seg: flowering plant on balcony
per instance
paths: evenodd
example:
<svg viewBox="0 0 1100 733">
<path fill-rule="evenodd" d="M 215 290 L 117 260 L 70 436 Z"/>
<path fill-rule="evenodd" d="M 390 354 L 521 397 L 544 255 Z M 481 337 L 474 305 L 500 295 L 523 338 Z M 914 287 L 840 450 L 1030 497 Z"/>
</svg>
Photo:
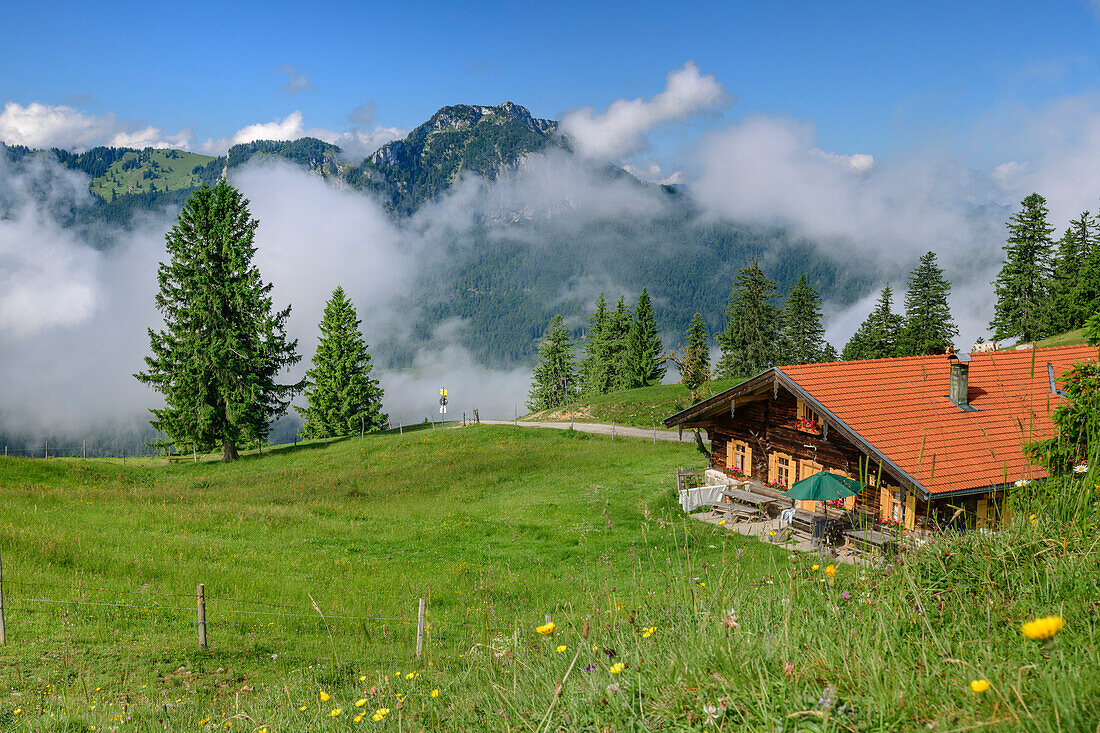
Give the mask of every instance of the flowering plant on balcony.
<svg viewBox="0 0 1100 733">
<path fill-rule="evenodd" d="M 797 418 L 796 421 L 799 429 L 804 431 L 815 432 L 819 431 L 819 424 L 817 420 L 813 418 Z"/>
<path fill-rule="evenodd" d="M 827 507 L 836 508 L 844 508 L 845 503 L 843 499 L 838 499 L 834 500 L 828 500 L 823 502 Z"/>
<path fill-rule="evenodd" d="M 789 487 L 784 483 L 778 480 L 774 481 L 771 481 L 764 484 L 765 487 L 781 491 L 786 491 Z"/>
<path fill-rule="evenodd" d="M 739 469 L 733 468 L 725 468 L 724 471 L 726 476 L 739 480 L 743 480 L 746 478 L 746 474 Z"/>
<path fill-rule="evenodd" d="M 894 529 L 902 527 L 903 523 L 899 520 L 891 518 L 881 519 L 879 522 L 880 526 L 884 528 L 892 528 Z"/>
</svg>

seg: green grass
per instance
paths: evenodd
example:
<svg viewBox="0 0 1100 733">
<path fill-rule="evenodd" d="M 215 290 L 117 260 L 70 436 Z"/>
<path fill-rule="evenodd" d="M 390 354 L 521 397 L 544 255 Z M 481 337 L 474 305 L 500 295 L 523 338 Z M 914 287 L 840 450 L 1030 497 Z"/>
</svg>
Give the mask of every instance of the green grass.
<svg viewBox="0 0 1100 733">
<path fill-rule="evenodd" d="M 692 461 L 693 447 L 557 431 L 480 426 L 277 448 L 230 465 L 120 466 L 97 461 L 0 459 L 0 549 L 4 564 L 8 644 L 0 649 L 0 731 L 197 729 L 201 723 L 234 730 L 536 730 L 552 705 L 548 730 L 700 729 L 711 710 L 721 730 L 950 730 L 954 729 L 1093 730 L 1100 715 L 1100 657 L 1095 527 L 1020 518 L 1007 532 L 940 539 L 928 549 L 876 569 L 842 567 L 831 582 L 804 557 L 683 517 L 672 495 L 672 467 Z M 1048 648 L 1022 638 L 1020 623 L 1049 613 L 1064 616 L 1067 626 Z M 195 583 L 206 583 L 210 649 L 196 649 Z M 416 604 L 428 597 L 428 635 L 420 664 L 413 656 Z M 548 612 L 559 626 L 552 639 L 534 632 Z M 976 696 L 966 686 L 972 678 L 990 679 L 992 690 Z M 368 717 L 358 724 L 350 719 L 360 698 Z M 391 712 L 376 725 L 368 714 L 384 706 Z"/>
<path fill-rule="evenodd" d="M 1082 328 L 1046 338 L 1036 343 L 1036 347 L 1047 347 L 1086 344 L 1088 340 L 1084 337 Z"/>
<path fill-rule="evenodd" d="M 578 397 L 568 408 L 532 413 L 520 419 L 531 421 L 569 420 L 571 411 L 577 421 L 607 423 L 644 428 L 660 425 L 661 420 L 689 406 L 691 402 L 687 389 L 682 384 L 665 384 L 651 387 L 618 391 L 603 395 Z M 716 394 L 743 381 L 739 379 L 718 380 L 713 383 L 711 393 Z"/>
<path fill-rule="evenodd" d="M 1035 342 L 1035 346 L 1040 348 L 1045 347 L 1051 347 L 1088 344 L 1088 340 L 1084 337 L 1082 328 L 1049 337 Z M 1019 345 L 1008 347 L 1008 351 L 1017 349 Z"/>
<path fill-rule="evenodd" d="M 192 188 L 200 184 L 200 177 L 192 172 L 196 166 L 205 166 L 213 157 L 183 151 L 157 149 L 147 153 L 128 153 L 120 160 L 112 164 L 106 175 L 93 179 L 89 187 L 93 194 L 107 201 L 111 201 L 112 195 L 122 196 L 132 193 L 149 193 L 152 185 L 159 191 L 168 191 Z M 148 158 L 136 168 L 124 171 L 123 166 L 139 156 Z M 147 170 L 151 172 L 149 179 L 142 176 Z"/>
</svg>

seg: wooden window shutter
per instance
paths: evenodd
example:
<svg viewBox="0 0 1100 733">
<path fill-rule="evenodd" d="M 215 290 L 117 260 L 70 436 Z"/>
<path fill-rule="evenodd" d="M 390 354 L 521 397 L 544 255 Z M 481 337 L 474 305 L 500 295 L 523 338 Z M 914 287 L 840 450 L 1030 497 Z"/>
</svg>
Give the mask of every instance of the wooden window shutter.
<svg viewBox="0 0 1100 733">
<path fill-rule="evenodd" d="M 988 502 L 985 498 L 978 500 L 976 509 L 977 519 L 977 527 L 983 527 L 987 526 Z"/>
<path fill-rule="evenodd" d="M 727 439 L 725 443 L 726 460 L 725 461 L 726 468 L 733 468 L 735 465 L 734 459 L 736 448 L 734 441 Z"/>
<path fill-rule="evenodd" d="M 916 495 L 908 491 L 905 506 L 905 512 L 904 525 L 907 530 L 912 530 L 915 528 L 916 508 Z"/>
<path fill-rule="evenodd" d="M 752 457 L 752 449 L 746 443 L 745 450 L 745 465 L 743 469 L 747 477 L 751 477 L 753 473 L 752 466 L 753 468 Z"/>
<path fill-rule="evenodd" d="M 880 488 L 880 503 L 879 507 L 880 513 L 880 519 L 887 520 L 891 518 L 892 500 L 892 493 L 886 485 L 882 485 Z"/>
<path fill-rule="evenodd" d="M 769 471 L 768 482 L 774 482 L 778 480 L 778 454 L 774 452 L 769 455 Z"/>
</svg>

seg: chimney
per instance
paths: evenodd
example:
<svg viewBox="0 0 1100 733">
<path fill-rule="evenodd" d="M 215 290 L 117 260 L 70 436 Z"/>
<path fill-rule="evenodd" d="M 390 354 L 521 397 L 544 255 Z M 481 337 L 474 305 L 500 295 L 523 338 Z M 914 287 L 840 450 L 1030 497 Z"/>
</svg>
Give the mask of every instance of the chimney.
<svg viewBox="0 0 1100 733">
<path fill-rule="evenodd" d="M 968 402 L 969 363 L 971 360 L 969 354 L 949 354 L 950 368 L 949 399 L 965 411 L 971 411 L 975 410 Z"/>
</svg>

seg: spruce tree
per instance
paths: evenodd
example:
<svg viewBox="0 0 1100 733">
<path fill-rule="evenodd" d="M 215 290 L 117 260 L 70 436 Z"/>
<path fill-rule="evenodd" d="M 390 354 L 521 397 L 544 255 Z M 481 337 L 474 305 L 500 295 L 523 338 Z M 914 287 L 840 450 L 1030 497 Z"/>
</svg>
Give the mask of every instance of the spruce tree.
<svg viewBox="0 0 1100 733">
<path fill-rule="evenodd" d="M 827 344 L 824 338 L 825 330 L 822 322 L 821 299 L 818 293 L 808 282 L 806 275 L 802 274 L 794 287 L 789 292 L 782 316 L 783 330 L 783 347 L 782 362 L 789 364 L 802 364 L 815 363 L 824 360 Z"/>
<path fill-rule="evenodd" d="M 1100 234 L 1094 226 L 1091 238 L 1085 240 L 1079 258 L 1079 263 L 1075 274 L 1071 297 L 1075 313 L 1079 320 L 1086 320 L 1100 311 Z M 1080 327 L 1079 323 L 1071 328 Z"/>
<path fill-rule="evenodd" d="M 627 340 L 626 355 L 625 384 L 627 388 L 645 387 L 660 383 L 666 370 L 662 357 L 662 345 L 651 300 L 644 286 L 636 307 Z"/>
<path fill-rule="evenodd" d="M 890 358 L 899 355 L 899 342 L 904 321 L 901 316 L 892 312 L 892 289 L 888 282 L 881 292 L 880 297 L 873 311 L 857 330 L 843 350 L 842 359 L 846 361 L 864 359 Z"/>
<path fill-rule="evenodd" d="M 560 315 L 554 316 L 544 337 L 538 348 L 539 358 L 532 377 L 532 383 L 526 406 L 533 411 L 552 409 L 564 406 L 576 391 L 576 368 L 574 354 L 574 347 L 570 333 Z"/>
<path fill-rule="evenodd" d="M 951 286 L 944 276 L 943 270 L 937 266 L 935 252 L 926 252 L 908 278 L 905 302 L 905 324 L 902 335 L 899 355 L 920 355 L 946 352 L 954 349 L 954 337 L 958 336 L 958 329 L 952 318 L 948 301 Z"/>
<path fill-rule="evenodd" d="M 1051 273 L 1050 263 L 1052 244 L 1050 236 L 1053 229 L 1047 222 L 1046 199 L 1034 192 L 1022 201 L 1022 210 L 1011 217 L 1007 225 L 1009 235 L 1004 249 L 1006 256 L 998 277 L 994 282 L 997 298 L 990 327 L 996 339 L 1016 338 L 1023 342 L 1035 341 L 1047 335 L 1047 325 L 1050 319 L 1048 296 Z"/>
<path fill-rule="evenodd" d="M 164 395 L 165 407 L 152 410 L 151 426 L 167 437 L 151 445 L 208 451 L 220 441 L 225 462 L 237 459 L 239 443 L 266 440 L 270 423 L 284 413 L 300 384 L 278 384 L 277 375 L 300 360 L 296 341 L 286 338 L 285 325 L 291 307 L 275 313 L 270 295 L 272 285 L 264 283 L 252 260 L 256 249 L 253 242 L 258 221 L 250 217 L 247 200 L 223 179 L 214 188 L 202 187 L 188 198 L 174 227 L 165 235 L 169 261 L 158 266 L 159 291 L 154 301 L 166 324 L 163 331 L 148 330 L 153 355 L 144 359 L 148 369 L 133 376 Z"/>
<path fill-rule="evenodd" d="M 708 339 L 705 325 L 701 314 L 696 312 L 686 333 L 686 343 L 681 356 L 676 362 L 680 372 L 681 382 L 687 389 L 692 403 L 699 402 L 707 396 L 711 375 Z"/>
<path fill-rule="evenodd" d="M 1080 327 L 1088 317 L 1087 303 L 1078 299 L 1078 288 L 1086 267 L 1096 234 L 1096 223 L 1089 211 L 1084 211 L 1077 220 L 1072 220 L 1060 240 L 1052 264 L 1047 329 L 1048 334 L 1062 333 Z"/>
<path fill-rule="evenodd" d="M 585 356 L 581 363 L 579 378 L 581 391 L 590 395 L 601 395 L 610 391 L 613 374 L 610 361 L 609 326 L 610 316 L 603 293 L 601 293 L 596 303 L 595 311 L 591 317 L 587 341 L 584 346 Z"/>
<path fill-rule="evenodd" d="M 630 382 L 627 343 L 633 320 L 633 315 L 626 304 L 625 296 L 620 296 L 616 304 L 615 310 L 610 313 L 608 318 L 607 339 L 609 373 L 608 391 L 625 389 Z"/>
<path fill-rule="evenodd" d="M 718 377 L 725 378 L 753 375 L 777 364 L 781 343 L 781 312 L 771 301 L 776 297 L 776 283 L 767 278 L 754 258 L 749 266 L 741 269 L 736 277 L 726 309 L 726 328 L 715 338 L 723 352 L 717 367 Z"/>
<path fill-rule="evenodd" d="M 342 288 L 338 286 L 327 303 L 320 326 L 321 336 L 310 368 L 306 373 L 308 407 L 297 409 L 305 421 L 300 433 L 306 438 L 322 438 L 378 431 L 386 425 L 386 416 L 381 412 L 383 392 L 377 380 L 371 379 L 372 363 L 360 329 L 360 323 L 353 305 Z"/>
</svg>

